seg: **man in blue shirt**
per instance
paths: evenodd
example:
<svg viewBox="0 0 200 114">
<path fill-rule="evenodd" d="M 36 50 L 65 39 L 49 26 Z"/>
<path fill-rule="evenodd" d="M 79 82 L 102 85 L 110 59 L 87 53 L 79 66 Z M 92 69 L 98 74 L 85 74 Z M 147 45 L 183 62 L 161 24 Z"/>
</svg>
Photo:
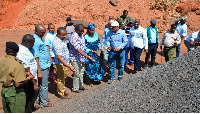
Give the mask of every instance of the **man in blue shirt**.
<svg viewBox="0 0 200 114">
<path fill-rule="evenodd" d="M 110 63 L 107 61 L 109 61 L 108 57 L 109 59 L 109 53 L 111 53 L 107 50 L 106 43 L 107 39 L 106 38 L 107 33 L 111 30 L 112 26 L 111 25 L 114 21 L 115 20 L 110 20 L 108 26 L 110 27 L 108 28 L 107 28 L 104 30 L 103 37 L 101 41 L 101 45 L 103 53 L 103 68 L 105 72 L 104 76 L 106 76 L 107 67 L 107 63 Z"/>
<path fill-rule="evenodd" d="M 145 64 L 144 68 L 147 68 L 148 66 L 148 62 L 151 54 L 151 65 L 152 67 L 155 66 L 155 60 L 157 52 L 158 44 L 159 44 L 158 39 L 159 39 L 158 30 L 156 26 L 156 22 L 157 23 L 155 19 L 151 19 L 151 25 L 146 28 L 148 40 L 148 54 L 147 52 L 145 60 Z"/>
<path fill-rule="evenodd" d="M 48 99 L 48 85 L 49 69 L 50 65 L 51 67 L 50 54 L 46 45 L 42 38 L 44 35 L 46 31 L 46 29 L 43 24 L 39 24 L 35 26 L 35 33 L 33 35 L 35 39 L 35 41 L 34 45 L 31 50 L 35 58 L 37 63 L 38 75 L 38 82 L 39 92 L 37 97 L 36 102 L 40 104 L 40 107 L 47 107 L 52 106 Z"/>
<path fill-rule="evenodd" d="M 180 21 L 178 22 L 176 30 L 179 34 L 181 38 L 182 42 L 183 40 L 187 35 L 187 24 L 186 26 L 187 17 L 182 17 Z M 176 57 L 179 57 L 180 53 L 180 45 L 176 46 Z"/>
<path fill-rule="evenodd" d="M 112 84 L 115 80 L 115 74 L 116 60 L 120 61 L 119 62 L 119 65 L 118 80 L 121 80 L 123 75 L 124 68 L 125 56 L 125 47 L 127 44 L 128 40 L 126 35 L 124 31 L 120 29 L 119 28 L 119 23 L 116 21 L 115 21 L 110 25 L 112 26 L 112 30 L 110 30 L 107 34 L 107 40 L 106 45 L 107 43 L 107 49 L 110 50 L 110 61 L 109 59 L 110 67 L 110 71 L 111 81 L 110 79 L 109 84 Z"/>
</svg>

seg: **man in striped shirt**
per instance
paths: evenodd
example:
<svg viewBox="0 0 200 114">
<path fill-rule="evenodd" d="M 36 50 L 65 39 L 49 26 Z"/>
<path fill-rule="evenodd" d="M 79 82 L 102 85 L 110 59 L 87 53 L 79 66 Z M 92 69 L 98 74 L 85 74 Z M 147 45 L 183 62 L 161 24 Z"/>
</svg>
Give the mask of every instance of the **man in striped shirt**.
<svg viewBox="0 0 200 114">
<path fill-rule="evenodd" d="M 125 65 L 127 65 L 128 61 L 128 54 L 129 52 L 128 47 L 130 47 L 130 62 L 129 62 L 131 65 L 134 64 L 134 58 L 131 46 L 127 44 L 126 46 L 125 59 Z M 129 22 L 128 24 L 124 26 L 123 31 L 124 29 L 127 37 L 128 39 L 129 37 L 129 32 L 133 26 L 134 22 L 134 20 L 135 19 L 131 18 L 130 17 Z"/>
</svg>

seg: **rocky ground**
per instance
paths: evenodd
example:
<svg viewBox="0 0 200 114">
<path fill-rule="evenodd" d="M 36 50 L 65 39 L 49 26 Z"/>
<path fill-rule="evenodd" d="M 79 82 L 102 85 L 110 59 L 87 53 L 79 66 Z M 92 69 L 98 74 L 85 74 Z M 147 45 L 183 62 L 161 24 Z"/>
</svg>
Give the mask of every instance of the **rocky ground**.
<svg viewBox="0 0 200 114">
<path fill-rule="evenodd" d="M 111 85 L 103 84 L 99 86 L 92 88 L 86 92 L 79 94 L 73 95 L 72 99 L 60 101 L 60 102 L 56 104 L 56 108 L 45 108 L 36 112 L 54 112 L 65 113 L 69 112 L 78 113 L 137 113 L 199 113 L 200 111 L 200 89 L 199 91 L 200 85 L 199 86 L 200 78 L 200 63 L 199 59 L 200 55 L 200 49 L 187 53 L 182 56 L 171 61 L 165 63 L 143 71 L 133 75 L 128 76 L 127 78 L 119 82 L 117 82 Z"/>
</svg>

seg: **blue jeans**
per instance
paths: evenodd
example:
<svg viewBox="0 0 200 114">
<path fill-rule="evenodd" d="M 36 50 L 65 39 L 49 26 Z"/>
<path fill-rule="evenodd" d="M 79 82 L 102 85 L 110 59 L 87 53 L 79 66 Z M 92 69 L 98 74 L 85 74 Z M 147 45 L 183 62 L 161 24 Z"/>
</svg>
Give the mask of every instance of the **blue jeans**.
<svg viewBox="0 0 200 114">
<path fill-rule="evenodd" d="M 43 78 L 44 79 L 38 79 L 38 85 L 39 89 L 38 94 L 36 101 L 37 102 L 40 104 L 40 107 L 43 107 L 47 105 L 48 103 L 48 82 L 49 72 L 49 68 L 43 70 L 41 70 Z"/>
<path fill-rule="evenodd" d="M 152 43 L 154 44 L 148 44 L 148 53 L 146 54 L 145 61 L 145 65 L 148 65 L 148 62 L 151 54 L 151 66 L 154 65 L 155 65 L 155 61 L 156 57 L 158 44 L 156 43 Z"/>
<path fill-rule="evenodd" d="M 133 51 L 134 57 L 134 71 L 141 71 L 141 62 L 140 57 L 143 50 L 143 49 L 135 47 L 134 47 Z"/>
<path fill-rule="evenodd" d="M 179 57 L 180 53 L 180 45 L 178 46 L 176 46 L 176 57 Z"/>
<path fill-rule="evenodd" d="M 109 56 L 109 53 L 111 52 L 107 51 L 107 50 L 106 48 L 103 52 L 103 68 L 106 74 L 108 60 Z"/>
<path fill-rule="evenodd" d="M 187 50 L 188 52 L 194 50 L 194 46 L 192 46 L 189 44 L 191 43 L 186 40 L 184 40 L 184 43 L 187 48 Z"/>
<path fill-rule="evenodd" d="M 125 55 L 125 49 L 119 51 L 117 52 L 116 52 L 112 50 L 110 52 L 110 61 L 109 59 L 110 67 L 110 73 L 111 79 L 115 79 L 115 74 L 116 60 L 118 60 L 119 64 L 119 68 L 118 77 L 122 77 L 123 75 L 124 69 Z"/>
<path fill-rule="evenodd" d="M 132 47 L 130 47 L 130 64 L 134 64 L 134 58 L 132 50 Z M 125 66 L 127 64 L 128 60 L 128 52 L 129 54 L 128 46 L 126 46 L 125 59 Z"/>
</svg>

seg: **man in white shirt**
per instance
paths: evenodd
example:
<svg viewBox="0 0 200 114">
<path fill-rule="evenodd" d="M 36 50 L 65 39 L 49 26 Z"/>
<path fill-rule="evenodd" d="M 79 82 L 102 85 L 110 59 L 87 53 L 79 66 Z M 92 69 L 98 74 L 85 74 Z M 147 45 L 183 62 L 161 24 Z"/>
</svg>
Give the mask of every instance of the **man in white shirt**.
<svg viewBox="0 0 200 114">
<path fill-rule="evenodd" d="M 139 71 L 141 71 L 141 62 L 140 57 L 143 50 L 144 48 L 145 53 L 148 53 L 148 40 L 146 30 L 142 27 L 140 25 L 140 19 L 136 19 L 134 23 L 134 27 L 132 27 L 129 33 L 128 45 L 130 44 L 133 50 L 134 60 L 134 71 L 135 73 Z"/>
<path fill-rule="evenodd" d="M 193 50 L 196 49 L 197 46 L 200 46 L 200 43 L 198 43 L 200 40 L 200 31 L 196 31 L 198 32 L 195 32 L 188 36 L 184 39 L 184 43 L 188 50 L 188 52 Z"/>
<path fill-rule="evenodd" d="M 35 96 L 37 89 L 38 91 L 38 87 L 36 83 L 37 83 L 37 63 L 33 55 L 30 51 L 29 48 L 30 50 L 33 46 L 35 41 L 35 39 L 32 35 L 28 34 L 27 34 L 23 37 L 21 45 L 20 43 L 19 46 L 19 50 L 17 54 L 16 58 L 22 62 L 24 66 L 24 68 L 28 68 L 29 69 L 30 67 L 30 71 L 35 77 L 34 79 L 30 80 L 26 83 L 26 108 L 25 112 L 28 113 L 32 113 L 33 110 L 35 110 L 34 107 L 34 94 Z"/>
<path fill-rule="evenodd" d="M 171 29 L 166 31 L 163 36 L 161 40 L 160 50 L 161 49 L 162 51 L 162 45 L 164 45 L 164 52 L 165 60 L 166 62 L 171 60 L 173 59 L 173 55 L 175 51 L 175 47 L 181 44 L 181 39 L 179 34 L 177 33 L 176 28 L 176 24 L 172 24 L 171 27 Z"/>
</svg>

